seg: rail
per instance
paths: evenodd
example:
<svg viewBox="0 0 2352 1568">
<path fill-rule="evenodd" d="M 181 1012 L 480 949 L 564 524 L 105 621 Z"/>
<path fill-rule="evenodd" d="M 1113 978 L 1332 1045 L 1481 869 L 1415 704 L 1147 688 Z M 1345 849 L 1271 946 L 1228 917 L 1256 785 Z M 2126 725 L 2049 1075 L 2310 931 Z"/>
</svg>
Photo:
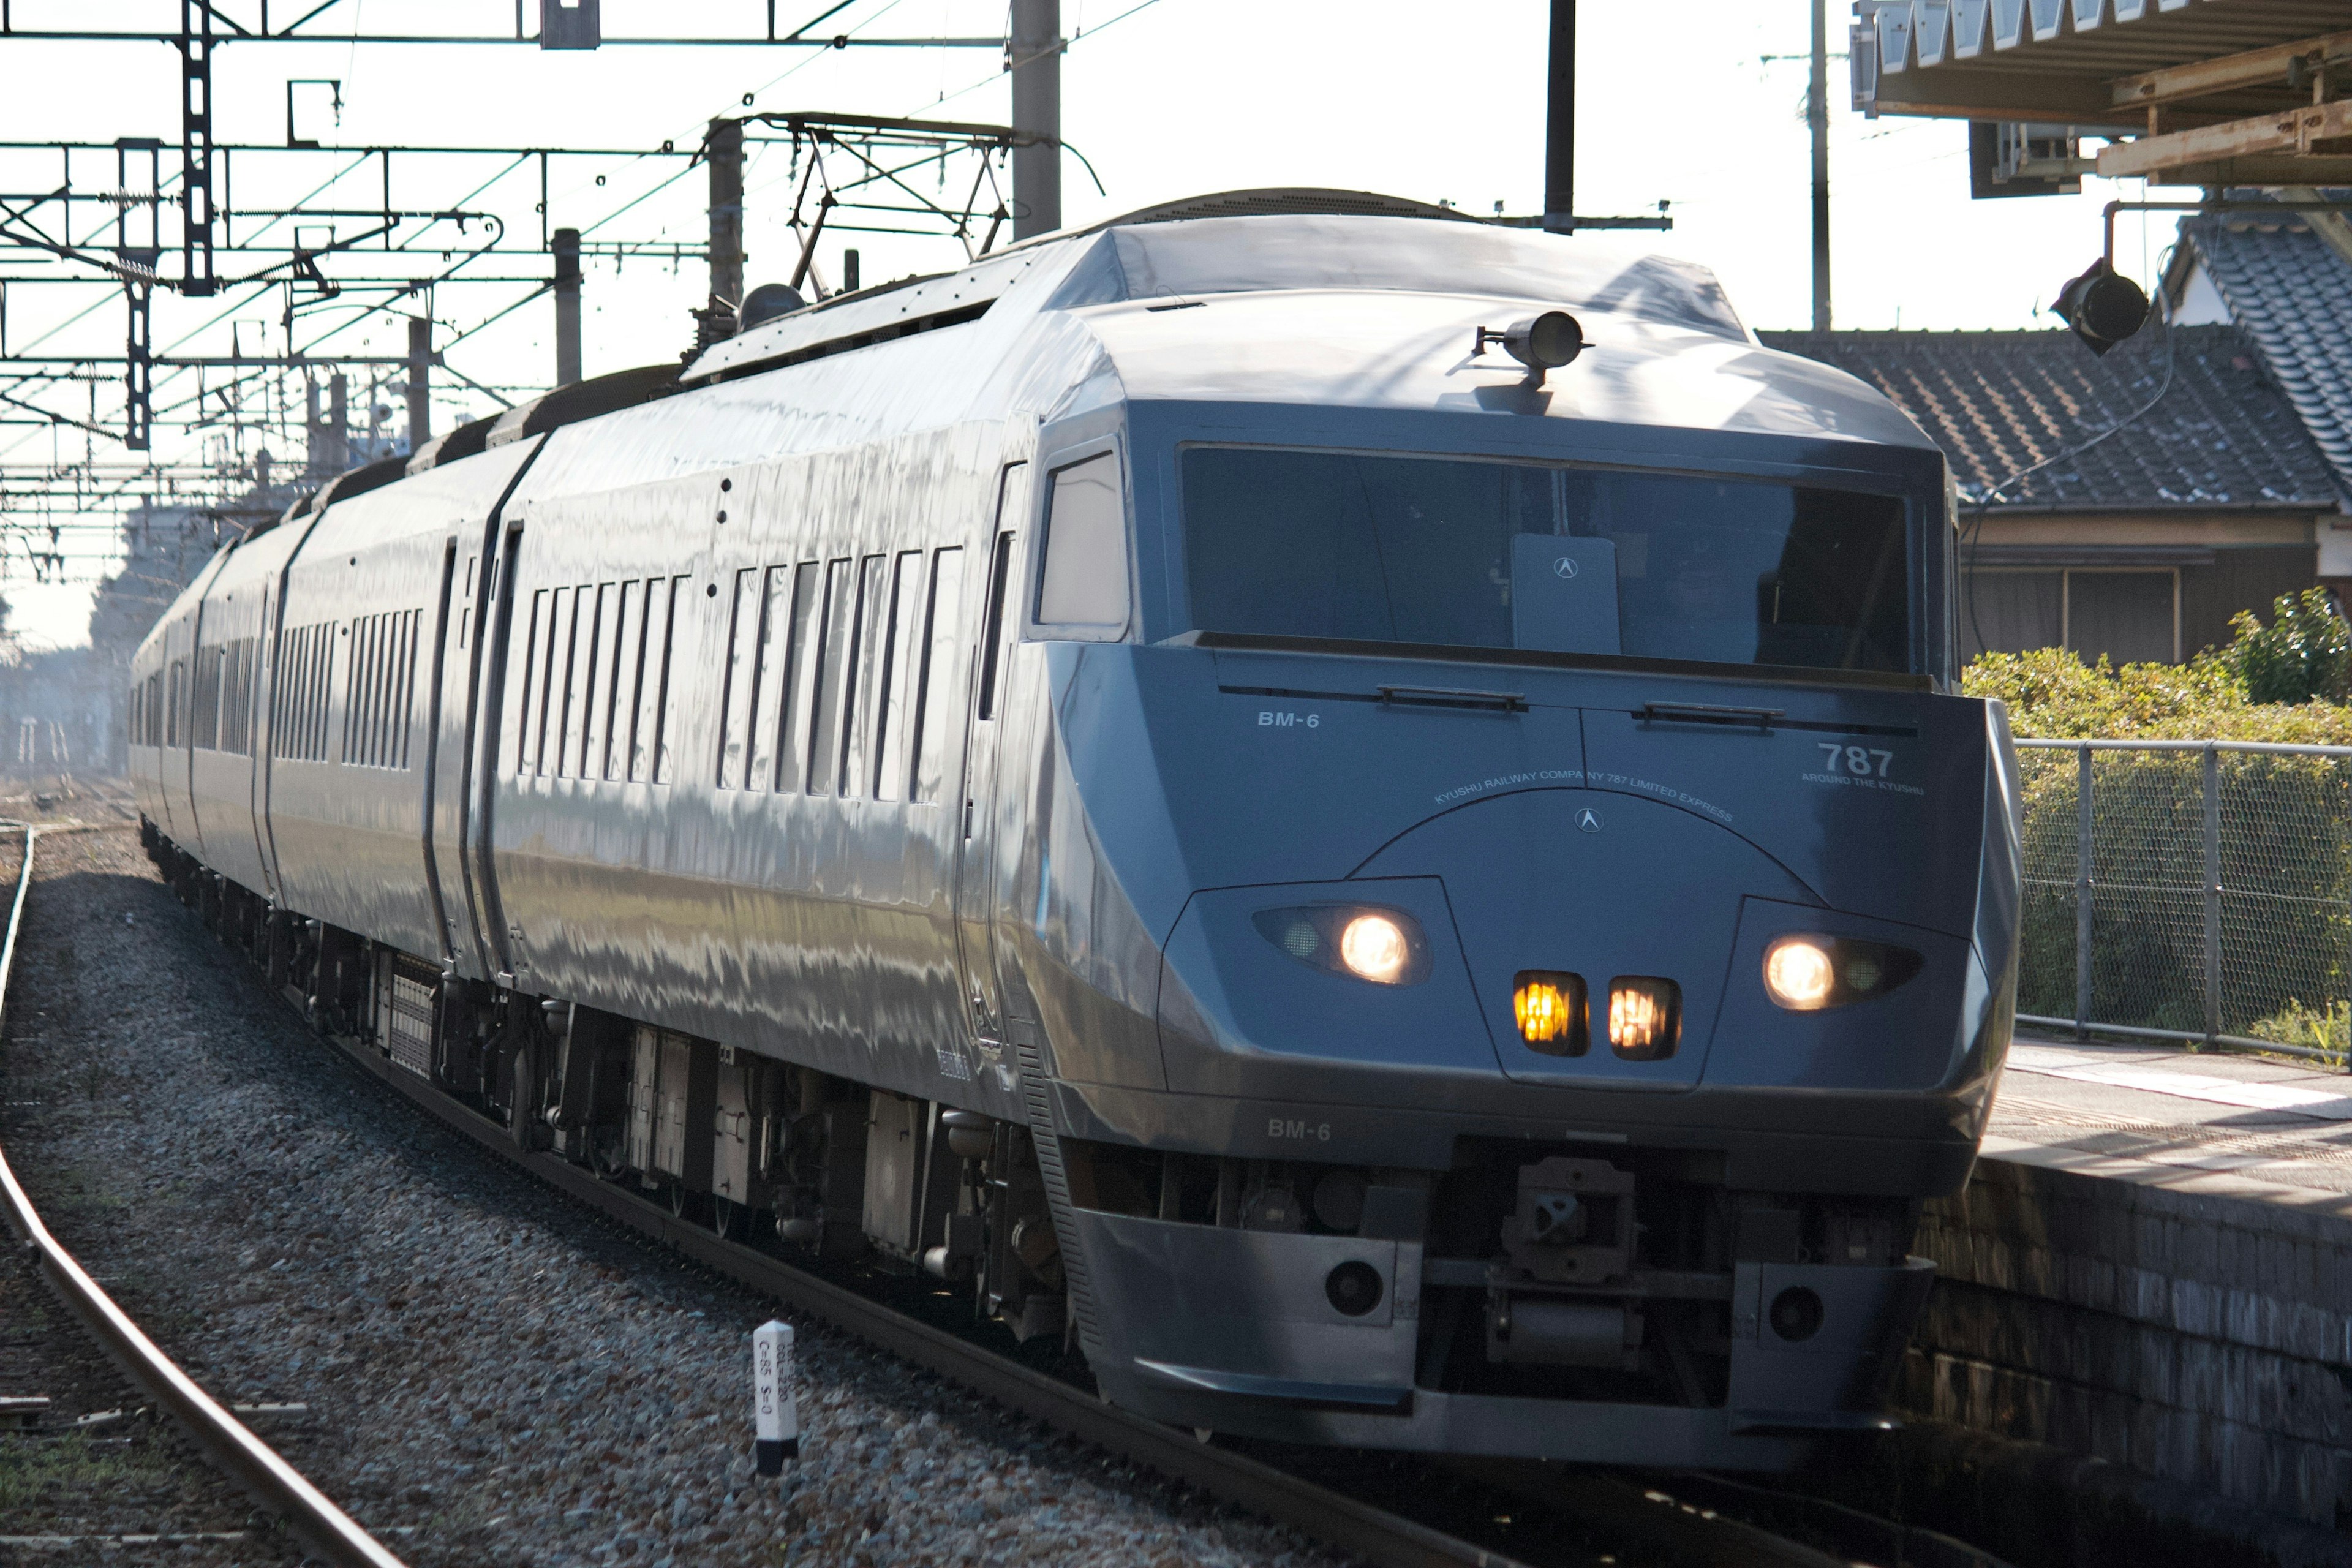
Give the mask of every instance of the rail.
<svg viewBox="0 0 2352 1568">
<path fill-rule="evenodd" d="M 2257 1050 L 2344 1063 L 2352 1023 L 2352 747 L 2207 740 L 2158 741 L 2020 739 L 2024 877 L 2018 1022 L 2085 1037 L 2093 1032 L 2218 1048 Z"/>
<path fill-rule="evenodd" d="M 289 1531 L 331 1568 L 403 1568 L 401 1562 L 205 1393 L 162 1352 L 52 1236 L 0 1152 L 0 1201 L 11 1227 L 37 1255 L 43 1273 L 68 1308 L 150 1399 L 177 1420 L 210 1462 L 237 1481 L 263 1507 L 286 1521 Z M 23 860 L 0 947 L 0 1018 L 4 1018 L 13 966 L 33 874 L 36 846 L 45 830 L 25 826 Z"/>
</svg>

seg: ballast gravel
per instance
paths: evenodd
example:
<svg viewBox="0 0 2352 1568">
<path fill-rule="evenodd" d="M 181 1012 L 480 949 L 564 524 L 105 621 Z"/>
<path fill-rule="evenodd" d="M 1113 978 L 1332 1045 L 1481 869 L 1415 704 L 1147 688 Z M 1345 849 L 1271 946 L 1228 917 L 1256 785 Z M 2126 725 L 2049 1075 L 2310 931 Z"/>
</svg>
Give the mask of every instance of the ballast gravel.
<svg viewBox="0 0 2352 1568">
<path fill-rule="evenodd" d="M 304 1406 L 308 1413 L 262 1429 L 265 1438 L 415 1568 L 441 1564 L 857 1564 L 1318 1565 L 1339 1561 L 1291 1533 L 1173 1488 L 627 1237 L 432 1121 L 320 1043 L 167 892 L 127 829 L 45 839 L 0 1048 L 10 1100 L 0 1138 L 62 1240 L 216 1399 Z M 782 1482 L 755 1477 L 750 1458 L 749 1332 L 775 1315 L 795 1322 L 803 1458 Z"/>
</svg>

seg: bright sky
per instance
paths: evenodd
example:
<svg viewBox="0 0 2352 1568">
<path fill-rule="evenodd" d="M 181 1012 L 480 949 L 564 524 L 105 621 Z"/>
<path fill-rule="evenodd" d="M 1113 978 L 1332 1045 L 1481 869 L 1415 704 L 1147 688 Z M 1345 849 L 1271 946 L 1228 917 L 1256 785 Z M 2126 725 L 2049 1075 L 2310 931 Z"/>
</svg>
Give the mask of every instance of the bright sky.
<svg viewBox="0 0 2352 1568">
<path fill-rule="evenodd" d="M 1363 188 L 1520 215 L 1540 208 L 1548 6 L 1542 0 L 1473 0 L 1453 6 L 1351 0 L 1063 0 L 1065 136 L 1103 178 L 1099 195 L 1075 159 L 1065 162 L 1065 221 L 1079 224 L 1172 197 L 1227 188 L 1292 184 Z M 301 129 L 331 143 L 636 148 L 696 142 L 708 117 L 740 105 L 1003 121 L 1011 111 L 999 55 L 992 49 L 624 48 L 559 55 L 528 47 L 233 44 L 216 57 L 219 140 L 282 143 L 289 79 L 339 79 L 341 119 L 312 114 Z M 1675 231 L 1636 242 L 1713 266 L 1750 324 L 1769 329 L 1810 324 L 1810 167 L 1803 116 L 1810 13 L 1804 0 L 1681 0 L 1583 6 L 1577 207 L 1584 215 L 1633 214 L 1669 200 Z M 1833 280 L 1841 328 L 2056 326 L 2039 309 L 2099 251 L 2099 207 L 2142 188 L 2088 181 L 2080 197 L 1970 202 L 1963 125 L 1860 118 L 1847 110 L 1844 61 L 1832 59 Z M 178 57 L 164 45 L 0 41 L 0 141 L 177 138 Z M 641 260 L 592 265 L 585 284 L 587 374 L 677 356 L 707 285 L 704 269 Z M 619 161 L 557 165 L 549 216 L 592 233 L 699 241 L 706 193 L 698 168 L 599 230 L 596 223 L 678 168 Z M 119 357 L 123 333 L 119 301 L 60 328 L 95 293 L 18 286 L 6 300 L 8 345 Z M 34 584 L 15 545 L 0 583 L 28 645 L 82 642 L 101 532 L 89 531 L 66 584 Z M 818 30 L 866 37 L 997 36 L 1007 24 L 1003 0 L 857 0 Z M 283 297 L 157 301 L 156 344 L 210 353 L 273 341 Z M 450 351 L 452 365 L 493 384 L 542 384 L 551 374 L 551 306 L 542 298 Z M 342 0 L 310 28 L 475 31 L 512 16 L 502 0 Z M 605 34 L 760 29 L 765 0 L 604 0 Z M 796 247 L 782 223 L 788 173 L 780 149 L 755 161 L 746 180 L 751 281 L 787 275 Z M 14 0 L 16 25 L 170 26 L 179 7 L 155 0 Z M 866 280 L 960 261 L 952 243 L 863 237 Z M 231 195 L 241 207 L 302 194 L 341 164 L 305 163 L 273 176 L 257 159 Z M 2128 216 L 2119 236 L 2119 263 L 2147 279 L 2173 226 Z M 78 458 L 81 437 L 0 427 L 0 461 Z M 376 354 L 401 352 L 397 320 L 355 315 L 340 342 Z M 445 291 L 436 313 L 464 328 L 495 309 L 495 292 Z M 528 222 L 536 194 L 524 174 L 478 200 Z M 449 173 L 431 205 L 449 205 L 501 165 Z M 434 416 L 439 429 L 493 406 L 454 389 Z M 780 31 L 823 9 L 824 0 L 777 0 Z M 120 384 L 97 388 L 100 417 L 120 419 Z M 373 174 L 345 186 L 354 206 L 374 201 Z M 1833 51 L 1843 54 L 1844 6 L 1832 1 Z M 837 275 L 838 246 L 825 245 L 819 263 Z M 173 437 L 158 457 L 194 452 Z M 0 185 L 27 190 L 21 167 Z"/>
</svg>

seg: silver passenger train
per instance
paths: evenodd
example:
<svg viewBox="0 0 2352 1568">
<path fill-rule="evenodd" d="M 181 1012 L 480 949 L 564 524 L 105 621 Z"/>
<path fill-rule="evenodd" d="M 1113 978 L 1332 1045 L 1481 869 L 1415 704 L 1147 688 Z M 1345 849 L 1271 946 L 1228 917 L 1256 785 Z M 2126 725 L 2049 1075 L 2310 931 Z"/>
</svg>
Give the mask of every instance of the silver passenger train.
<svg viewBox="0 0 2352 1568">
<path fill-rule="evenodd" d="M 762 1245 L 967 1281 L 982 1315 L 1075 1344 L 1108 1399 L 1183 1426 L 1326 1444 L 1641 1463 L 1777 1468 L 1831 1434 L 1877 1426 L 1932 1268 L 1906 1253 L 1918 1205 L 1967 1178 L 2011 1033 L 2019 896 L 2015 766 L 2001 709 L 1955 693 L 1952 491 L 1938 450 L 1879 395 L 1831 368 L 1762 349 L 1705 271 L 1378 197 L 1288 191 L 1202 198 L 783 314 L 674 367 L 589 381 L 340 479 L 210 562 L 135 660 L 131 755 L 151 849 L 188 901 L 311 1014 L 549 1149 Z"/>
</svg>

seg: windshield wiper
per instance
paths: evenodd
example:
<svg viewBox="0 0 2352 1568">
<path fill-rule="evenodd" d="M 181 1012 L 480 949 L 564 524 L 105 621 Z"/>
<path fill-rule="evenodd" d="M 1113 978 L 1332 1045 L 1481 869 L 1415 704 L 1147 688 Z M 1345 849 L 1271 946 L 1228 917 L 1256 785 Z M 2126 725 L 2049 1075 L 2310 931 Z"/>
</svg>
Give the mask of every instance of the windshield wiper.
<svg viewBox="0 0 2352 1568">
<path fill-rule="evenodd" d="M 1785 717 L 1785 710 L 1727 705 L 1646 701 L 1635 716 L 1643 722 L 1676 722 L 1752 725 L 1766 730 Z"/>
<path fill-rule="evenodd" d="M 1528 704 L 1523 693 L 1457 689 L 1381 684 L 1378 689 L 1381 703 L 1410 707 L 1512 712 L 1526 711 Z"/>
</svg>

